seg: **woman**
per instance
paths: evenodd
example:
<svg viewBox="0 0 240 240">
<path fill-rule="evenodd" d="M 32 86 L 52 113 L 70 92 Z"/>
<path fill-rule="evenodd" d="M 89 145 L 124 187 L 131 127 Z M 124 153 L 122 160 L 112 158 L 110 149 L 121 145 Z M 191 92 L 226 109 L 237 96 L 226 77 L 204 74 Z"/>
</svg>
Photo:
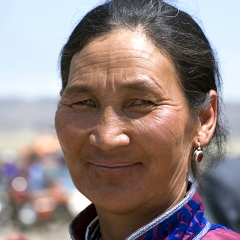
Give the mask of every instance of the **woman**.
<svg viewBox="0 0 240 240">
<path fill-rule="evenodd" d="M 73 181 L 78 190 L 94 203 L 77 216 L 70 225 L 70 232 L 72 239 L 210 239 L 240 239 L 239 235 L 222 226 L 210 224 L 203 215 L 203 208 L 201 200 L 195 190 L 195 184 L 189 181 L 189 175 L 197 180 L 199 164 L 203 154 L 212 146 L 216 147 L 217 152 L 220 156 L 225 133 L 220 123 L 218 113 L 219 103 L 220 78 L 216 61 L 208 41 L 199 27 L 189 15 L 160 0 L 112 0 L 94 9 L 83 18 L 73 31 L 62 51 L 61 58 L 61 67 L 62 85 L 61 96 L 55 120 L 57 134 Z"/>
</svg>

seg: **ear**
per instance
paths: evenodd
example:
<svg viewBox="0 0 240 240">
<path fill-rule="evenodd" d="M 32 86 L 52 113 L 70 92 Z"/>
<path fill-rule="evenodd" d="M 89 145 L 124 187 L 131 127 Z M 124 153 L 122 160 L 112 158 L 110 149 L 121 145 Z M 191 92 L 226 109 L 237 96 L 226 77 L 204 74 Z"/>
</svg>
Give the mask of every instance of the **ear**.
<svg viewBox="0 0 240 240">
<path fill-rule="evenodd" d="M 201 146 L 202 147 L 206 146 L 210 141 L 214 133 L 216 127 L 217 117 L 218 101 L 218 97 L 216 91 L 212 90 L 211 89 L 208 93 L 210 100 L 209 104 L 202 110 L 199 113 L 198 122 L 197 133 L 195 137 L 194 136 L 193 145 L 196 149 L 197 147 L 199 142 Z"/>
</svg>

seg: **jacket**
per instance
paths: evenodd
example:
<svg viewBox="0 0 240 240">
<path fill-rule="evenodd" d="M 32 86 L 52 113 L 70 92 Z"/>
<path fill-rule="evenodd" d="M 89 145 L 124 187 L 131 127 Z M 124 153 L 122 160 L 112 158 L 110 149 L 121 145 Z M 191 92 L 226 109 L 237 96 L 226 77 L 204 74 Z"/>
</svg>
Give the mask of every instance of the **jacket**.
<svg viewBox="0 0 240 240">
<path fill-rule="evenodd" d="M 191 240 L 189 239 L 198 240 L 240 240 L 240 235 L 221 225 L 211 224 L 208 221 L 204 216 L 204 208 L 202 200 L 196 191 L 195 185 L 192 184 L 184 199 L 176 205 L 166 212 L 162 214 L 144 226 L 143 226 L 126 238 L 126 240 Z M 74 218 L 69 227 L 69 232 L 72 240 L 90 240 L 90 236 L 85 236 L 88 231 L 87 230 L 91 222 L 98 221 L 97 213 L 94 205 L 92 204 Z"/>
</svg>

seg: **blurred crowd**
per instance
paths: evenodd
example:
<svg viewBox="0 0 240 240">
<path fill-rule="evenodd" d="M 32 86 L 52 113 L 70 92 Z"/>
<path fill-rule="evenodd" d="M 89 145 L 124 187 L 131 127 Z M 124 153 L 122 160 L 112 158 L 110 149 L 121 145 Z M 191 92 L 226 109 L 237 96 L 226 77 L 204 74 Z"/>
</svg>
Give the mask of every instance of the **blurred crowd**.
<svg viewBox="0 0 240 240">
<path fill-rule="evenodd" d="M 79 212 L 87 206 L 90 202 L 76 190 L 72 182 L 66 166 L 64 158 L 57 139 L 52 136 L 41 136 L 34 141 L 32 145 L 21 145 L 18 150 L 8 149 L 1 152 L 0 159 L 0 229 L 11 224 L 20 232 L 34 226 L 42 226 L 52 221 L 64 221 L 68 222 Z M 203 177 L 202 186 L 200 192 L 207 209 L 208 218 L 213 222 L 220 223 L 229 227 L 236 231 L 240 232 L 240 158 L 224 161 L 216 170 L 209 172 Z M 10 234 L 6 240 L 22 240 L 27 239 L 18 233 Z"/>
<path fill-rule="evenodd" d="M 19 231 L 27 230 L 27 228 L 46 224 L 51 221 L 70 221 L 71 218 L 88 205 L 90 202 L 75 189 L 71 180 L 57 139 L 52 136 L 43 136 L 36 139 L 31 146 L 27 145 L 19 147 L 18 151 L 11 149 L 7 149 L 2 152 L 0 158 L 0 228 L 8 226 L 11 224 Z M 12 240 L 18 239 L 16 233 L 14 238 L 8 238 Z"/>
</svg>

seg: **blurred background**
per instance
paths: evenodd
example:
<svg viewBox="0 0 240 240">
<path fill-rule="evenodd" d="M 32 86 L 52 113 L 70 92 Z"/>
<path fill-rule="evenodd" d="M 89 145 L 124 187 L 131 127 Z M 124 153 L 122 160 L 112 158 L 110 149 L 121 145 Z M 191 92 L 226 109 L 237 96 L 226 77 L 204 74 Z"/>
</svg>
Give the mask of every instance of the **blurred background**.
<svg viewBox="0 0 240 240">
<path fill-rule="evenodd" d="M 76 191 L 70 179 L 56 136 L 54 126 L 54 116 L 61 86 L 58 70 L 58 58 L 60 50 L 76 24 L 89 10 L 103 1 L 95 0 L 68 0 L 34 1 L 26 0 L 20 1 L 10 0 L 1 2 L 0 15 L 0 30 L 1 34 L 0 47 L 0 207 L 0 240 L 10 239 L 15 240 L 14 236 L 8 236 L 15 232 L 24 234 L 30 240 L 47 239 L 69 239 L 67 225 L 76 214 L 89 203 L 83 196 Z M 223 100 L 225 104 L 224 112 L 229 122 L 230 136 L 227 147 L 226 161 L 217 168 L 206 175 L 201 192 L 207 208 L 207 214 L 212 222 L 220 222 L 240 233 L 240 210 L 239 206 L 240 196 L 240 86 L 240 70 L 239 66 L 240 50 L 240 33 L 239 29 L 240 17 L 238 10 L 240 6 L 240 0 L 233 0 L 229 3 L 217 0 L 174 0 L 170 3 L 176 4 L 193 16 L 203 29 L 218 55 L 223 81 Z"/>
</svg>

